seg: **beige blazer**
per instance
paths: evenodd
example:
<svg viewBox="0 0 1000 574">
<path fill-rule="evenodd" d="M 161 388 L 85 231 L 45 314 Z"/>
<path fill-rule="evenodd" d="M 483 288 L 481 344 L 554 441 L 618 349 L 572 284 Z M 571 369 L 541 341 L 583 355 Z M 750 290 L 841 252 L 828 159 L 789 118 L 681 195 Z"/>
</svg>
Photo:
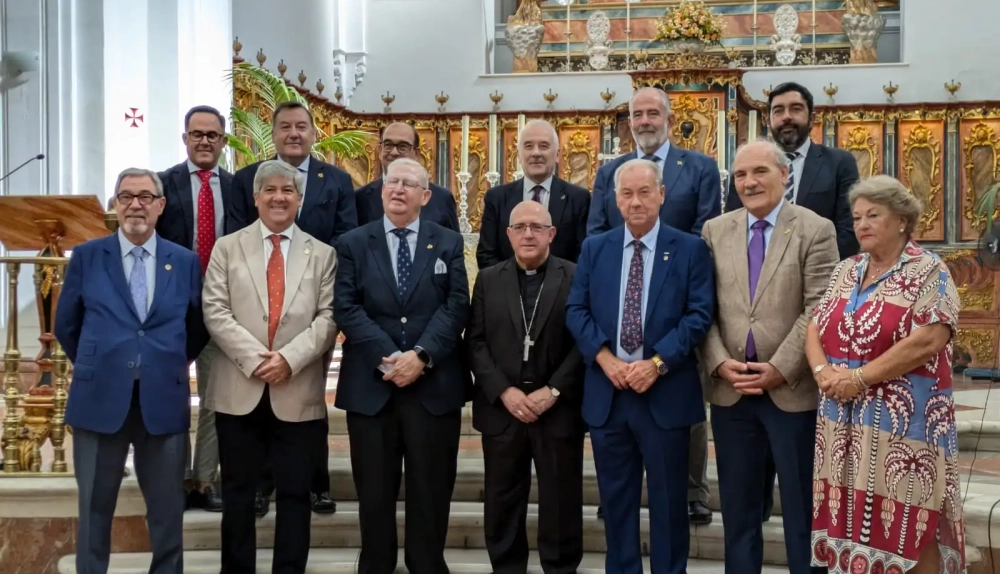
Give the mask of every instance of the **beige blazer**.
<svg viewBox="0 0 1000 574">
<path fill-rule="evenodd" d="M 203 291 L 204 321 L 212 339 L 224 351 L 213 360 L 205 396 L 206 408 L 233 416 L 249 414 L 261 400 L 266 382 L 251 375 L 263 360 L 258 354 L 267 350 L 268 331 L 266 266 L 261 226 L 256 222 L 247 228 L 219 239 L 215 245 L 205 276 Z M 338 331 L 333 319 L 333 304 L 336 257 L 335 250 L 295 226 L 285 263 L 286 271 L 285 294 L 280 322 L 274 340 L 274 347 L 285 359 L 293 371 L 289 382 L 270 386 L 271 407 L 278 419 L 290 422 L 314 420 L 327 416 L 325 354 L 334 346 Z"/>
<path fill-rule="evenodd" d="M 832 223 L 808 209 L 784 202 L 777 216 L 777 222 L 772 232 L 753 301 L 749 298 L 748 214 L 744 207 L 705 222 L 702 234 L 714 254 L 718 311 L 702 349 L 702 358 L 710 375 L 706 383 L 706 398 L 713 405 L 732 406 L 743 396 L 735 391 L 730 383 L 714 375 L 717 367 L 727 359 L 744 360 L 748 332 L 752 326 L 758 361 L 772 363 L 787 382 L 769 391 L 771 398 L 778 407 L 787 412 L 798 412 L 816 409 L 818 400 L 817 386 L 804 353 L 805 332 L 813 308 L 822 298 L 838 260 L 835 228 Z"/>
</svg>

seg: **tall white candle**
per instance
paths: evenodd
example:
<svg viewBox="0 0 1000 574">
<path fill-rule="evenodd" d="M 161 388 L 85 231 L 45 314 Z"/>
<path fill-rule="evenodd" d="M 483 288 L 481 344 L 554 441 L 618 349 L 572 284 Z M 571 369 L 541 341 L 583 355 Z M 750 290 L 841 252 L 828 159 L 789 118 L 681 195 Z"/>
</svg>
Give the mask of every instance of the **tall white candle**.
<svg viewBox="0 0 1000 574">
<path fill-rule="evenodd" d="M 755 110 L 751 110 L 749 113 L 748 126 L 748 136 L 747 141 L 751 142 L 756 140 L 758 136 L 758 112 Z"/>
<path fill-rule="evenodd" d="M 496 114 L 491 114 L 489 117 L 489 172 L 497 172 L 497 142 L 498 138 L 497 123 L 497 118 Z"/>
<path fill-rule="evenodd" d="M 721 110 L 718 112 L 717 127 L 717 154 L 718 166 L 720 170 L 727 170 L 726 155 L 726 119 L 725 112 Z"/>
<path fill-rule="evenodd" d="M 524 114 L 519 114 L 517 122 L 517 132 L 516 137 L 518 138 L 517 145 L 519 148 L 520 142 L 519 141 L 520 135 L 524 128 L 526 123 L 526 119 Z M 516 166 L 517 164 L 516 172 L 521 172 L 522 168 L 519 157 L 519 154 L 516 154 L 517 159 Z"/>
<path fill-rule="evenodd" d="M 462 118 L 462 132 L 461 155 L 460 172 L 468 172 L 469 130 L 469 123 L 470 119 L 468 115 L 464 115 Z"/>
</svg>

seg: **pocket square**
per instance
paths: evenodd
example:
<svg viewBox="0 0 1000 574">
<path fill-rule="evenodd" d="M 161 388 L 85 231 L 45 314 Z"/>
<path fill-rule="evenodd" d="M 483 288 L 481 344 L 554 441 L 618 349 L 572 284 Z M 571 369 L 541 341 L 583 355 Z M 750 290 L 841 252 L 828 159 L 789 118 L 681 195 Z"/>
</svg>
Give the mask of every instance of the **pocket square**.
<svg viewBox="0 0 1000 574">
<path fill-rule="evenodd" d="M 434 270 L 434 274 L 444 274 L 448 272 L 447 265 L 439 258 L 435 261 Z"/>
</svg>

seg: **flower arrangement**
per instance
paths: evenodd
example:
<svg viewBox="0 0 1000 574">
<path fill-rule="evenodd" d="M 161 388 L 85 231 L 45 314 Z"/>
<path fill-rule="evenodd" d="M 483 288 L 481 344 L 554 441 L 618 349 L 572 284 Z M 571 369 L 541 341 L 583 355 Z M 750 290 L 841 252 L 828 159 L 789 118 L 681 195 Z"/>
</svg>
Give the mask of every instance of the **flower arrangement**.
<svg viewBox="0 0 1000 574">
<path fill-rule="evenodd" d="M 667 14 L 657 22 L 657 36 L 654 40 L 664 42 L 694 40 L 709 45 L 720 43 L 725 29 L 725 23 L 721 16 L 713 14 L 701 0 L 683 0 L 679 5 L 668 10 Z"/>
</svg>

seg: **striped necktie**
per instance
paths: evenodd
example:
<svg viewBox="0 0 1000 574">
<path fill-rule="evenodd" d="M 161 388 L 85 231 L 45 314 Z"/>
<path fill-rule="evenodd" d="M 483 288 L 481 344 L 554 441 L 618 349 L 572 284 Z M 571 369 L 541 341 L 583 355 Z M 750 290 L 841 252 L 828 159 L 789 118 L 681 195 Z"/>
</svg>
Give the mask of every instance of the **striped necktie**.
<svg viewBox="0 0 1000 574">
<path fill-rule="evenodd" d="M 795 180 L 793 162 L 802 155 L 798 152 L 785 152 L 789 160 L 789 175 L 785 190 L 785 199 L 789 202 L 795 204 Z"/>
</svg>

